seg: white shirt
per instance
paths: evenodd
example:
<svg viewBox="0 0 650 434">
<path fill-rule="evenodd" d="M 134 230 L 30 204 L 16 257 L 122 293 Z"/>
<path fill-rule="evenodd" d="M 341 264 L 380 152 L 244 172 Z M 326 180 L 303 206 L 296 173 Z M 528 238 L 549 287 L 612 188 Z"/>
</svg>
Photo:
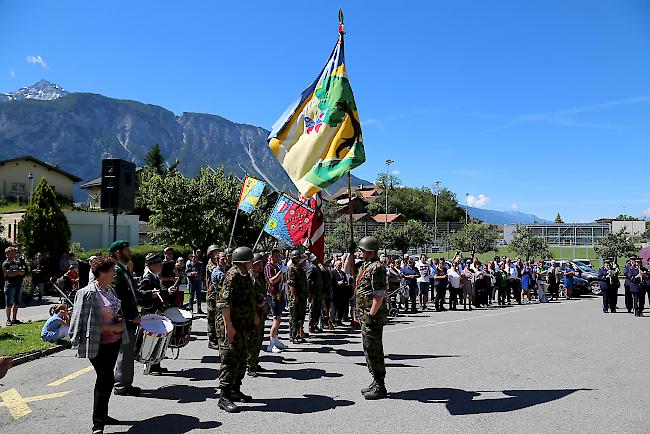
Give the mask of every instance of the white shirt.
<svg viewBox="0 0 650 434">
<path fill-rule="evenodd" d="M 461 287 L 460 282 L 460 274 L 455 270 L 451 268 L 449 268 L 447 272 L 449 282 L 453 288 L 459 288 Z"/>
<path fill-rule="evenodd" d="M 424 262 L 418 261 L 415 265 L 417 269 L 418 269 L 420 273 L 420 277 L 417 278 L 417 282 L 422 283 L 427 282 L 425 283 L 429 283 L 432 272 L 431 268 L 428 263 L 429 262 Z"/>
</svg>

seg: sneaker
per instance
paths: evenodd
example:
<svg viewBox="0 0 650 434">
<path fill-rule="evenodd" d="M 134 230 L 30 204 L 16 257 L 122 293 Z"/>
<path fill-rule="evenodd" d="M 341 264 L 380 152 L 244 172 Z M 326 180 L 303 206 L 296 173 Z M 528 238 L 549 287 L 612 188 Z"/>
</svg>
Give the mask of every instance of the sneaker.
<svg viewBox="0 0 650 434">
<path fill-rule="evenodd" d="M 274 353 L 278 354 L 276 353 L 281 353 L 282 351 L 281 349 L 274 345 L 271 349 L 270 352 Z"/>
<path fill-rule="evenodd" d="M 290 348 L 288 346 L 278 338 L 273 340 L 276 347 L 282 350 Z"/>
</svg>

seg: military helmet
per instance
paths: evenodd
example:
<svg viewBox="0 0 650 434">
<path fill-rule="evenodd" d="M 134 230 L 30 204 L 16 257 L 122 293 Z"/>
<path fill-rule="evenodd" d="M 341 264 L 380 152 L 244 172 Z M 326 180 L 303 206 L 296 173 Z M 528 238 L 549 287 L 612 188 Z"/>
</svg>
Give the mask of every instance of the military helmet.
<svg viewBox="0 0 650 434">
<path fill-rule="evenodd" d="M 229 247 L 227 248 L 226 248 L 225 252 L 227 256 L 229 256 L 233 255 L 234 251 L 233 248 Z"/>
<path fill-rule="evenodd" d="M 359 242 L 359 249 L 360 249 L 364 251 L 372 251 L 377 252 L 379 249 L 379 243 L 377 239 L 375 237 L 371 236 L 367 236 L 362 238 Z"/>
<path fill-rule="evenodd" d="M 209 246 L 206 253 L 209 258 L 213 252 L 219 249 L 217 245 L 213 244 Z"/>
<path fill-rule="evenodd" d="M 252 261 L 255 265 L 255 263 L 263 261 L 263 255 L 260 253 L 254 253 Z"/>
<path fill-rule="evenodd" d="M 232 260 L 234 263 L 243 262 L 248 262 L 252 261 L 254 256 L 252 250 L 247 247 L 238 247 L 233 251 L 232 256 Z"/>
<path fill-rule="evenodd" d="M 302 252 L 300 249 L 295 249 L 291 251 L 289 257 L 290 259 L 294 259 L 302 257 L 303 253 Z"/>
</svg>

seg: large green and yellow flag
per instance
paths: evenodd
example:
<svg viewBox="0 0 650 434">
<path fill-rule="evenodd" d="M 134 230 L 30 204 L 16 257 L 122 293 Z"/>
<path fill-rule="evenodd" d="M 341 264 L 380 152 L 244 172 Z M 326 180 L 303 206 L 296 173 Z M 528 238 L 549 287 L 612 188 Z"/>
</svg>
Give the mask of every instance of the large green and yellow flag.
<svg viewBox="0 0 650 434">
<path fill-rule="evenodd" d="M 340 36 L 333 51 L 324 67 L 318 76 L 276 122 L 268 139 L 270 148 L 303 196 L 309 197 L 332 184 L 345 174 L 365 161 L 365 156 L 359 119 L 352 91 L 345 69 L 343 31 L 341 26 L 339 30 Z"/>
</svg>

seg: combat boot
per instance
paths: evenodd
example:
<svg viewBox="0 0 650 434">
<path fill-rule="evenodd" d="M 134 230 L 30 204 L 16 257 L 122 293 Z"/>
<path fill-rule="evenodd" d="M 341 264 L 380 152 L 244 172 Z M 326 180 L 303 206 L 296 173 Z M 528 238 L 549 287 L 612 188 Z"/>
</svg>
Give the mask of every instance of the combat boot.
<svg viewBox="0 0 650 434">
<path fill-rule="evenodd" d="M 374 387 L 368 392 L 363 395 L 366 400 L 375 400 L 382 399 L 387 397 L 387 392 L 383 381 L 377 381 Z"/>
<path fill-rule="evenodd" d="M 239 407 L 232 401 L 232 395 L 230 389 L 222 389 L 220 395 L 218 402 L 218 407 L 229 413 L 237 413 L 241 411 Z"/>
<path fill-rule="evenodd" d="M 231 397 L 232 401 L 239 402 L 248 403 L 252 402 L 252 396 L 247 395 L 242 392 L 241 393 L 240 387 L 237 387 L 232 390 Z"/>
<path fill-rule="evenodd" d="M 372 379 L 374 380 L 370 383 L 370 385 L 362 389 L 361 388 L 361 393 L 365 395 L 365 394 L 369 392 L 377 385 L 376 380 Z"/>
</svg>

